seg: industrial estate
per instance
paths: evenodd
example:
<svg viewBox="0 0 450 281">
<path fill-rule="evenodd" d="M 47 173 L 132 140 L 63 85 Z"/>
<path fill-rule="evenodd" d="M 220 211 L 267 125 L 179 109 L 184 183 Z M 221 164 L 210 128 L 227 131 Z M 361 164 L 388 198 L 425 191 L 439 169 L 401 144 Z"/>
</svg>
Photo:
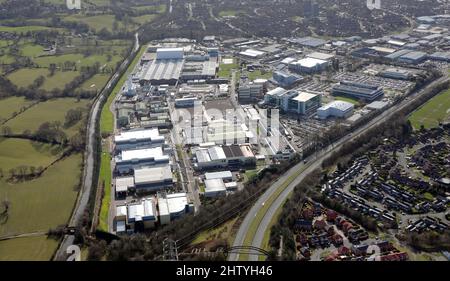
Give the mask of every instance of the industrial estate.
<svg viewBox="0 0 450 281">
<path fill-rule="evenodd" d="M 26 64 L 6 63 L 11 40 L 24 61 L 35 44 L 49 41 L 48 34 L 12 32 L 0 25 L 3 70 L 0 84 L 1 92 L 12 91 L 12 96 L 0 95 L 0 166 L 0 260 L 19 260 L 28 258 L 12 253 L 15 249 L 35 243 L 33 260 L 67 260 L 67 246 L 80 246 L 83 260 L 168 260 L 271 261 L 275 260 L 322 261 L 363 261 L 448 260 L 450 248 L 449 194 L 450 174 L 450 6 L 438 6 L 440 13 L 424 15 L 420 12 L 395 10 L 389 15 L 408 27 L 401 29 L 373 28 L 373 34 L 344 31 L 339 35 L 325 29 L 316 32 L 266 35 L 240 30 L 238 22 L 241 13 L 231 9 L 220 11 L 215 19 L 237 33 L 213 32 L 206 26 L 198 36 L 158 31 L 160 35 L 144 35 L 163 23 L 165 15 L 181 9 L 179 1 L 152 1 L 150 6 L 133 0 L 135 15 L 131 19 L 116 17 L 112 29 L 58 34 L 58 40 Z M 52 193 L 71 192 L 70 198 L 27 203 L 23 194 L 34 185 L 70 185 L 67 190 L 55 189 Z M 68 206 L 58 219 L 50 219 L 51 224 L 31 224 L 19 208 L 20 203 L 38 209 L 48 204 L 47 217 L 63 203 Z M 316 25 L 327 16 L 326 1 L 301 1 L 302 13 L 294 21 Z M 62 91 L 47 85 L 60 73 L 65 77 L 73 72 L 80 76 Z M 42 106 L 50 113 L 65 107 L 58 115 L 65 116 L 64 126 L 58 119 L 43 119 L 42 125 L 32 126 L 44 113 L 38 111 Z M 184 6 L 192 18 L 196 18 L 196 6 L 190 1 Z M 30 86 L 19 85 L 31 75 L 37 76 Z M 9 152 L 15 149 L 34 154 L 23 156 Z M 49 74 L 39 79 L 42 63 Z M 144 10 L 153 17 L 143 24 Z M 124 7 L 116 4 L 111 8 L 115 13 Z M 8 112 L 15 102 L 20 111 Z M 25 166 L 20 157 L 33 161 Z M 68 20 L 64 29 L 73 29 Z M 211 18 L 217 12 L 210 7 Z M 398 5 L 407 10 L 408 4 Z M 20 218 L 27 222 L 21 227 Z"/>
</svg>

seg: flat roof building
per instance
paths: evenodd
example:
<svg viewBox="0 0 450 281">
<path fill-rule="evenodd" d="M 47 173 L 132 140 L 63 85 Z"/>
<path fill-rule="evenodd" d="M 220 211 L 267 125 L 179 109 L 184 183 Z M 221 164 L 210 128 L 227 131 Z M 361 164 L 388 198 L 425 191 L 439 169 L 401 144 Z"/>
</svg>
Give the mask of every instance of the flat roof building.
<svg viewBox="0 0 450 281">
<path fill-rule="evenodd" d="M 136 230 L 141 228 L 146 229 L 155 227 L 155 222 L 157 221 L 156 210 L 155 202 L 150 198 L 146 198 L 137 203 L 129 204 L 127 207 L 127 223 L 131 229 Z"/>
<path fill-rule="evenodd" d="M 346 96 L 366 101 L 371 102 L 382 97 L 384 93 L 382 88 L 377 86 L 359 83 L 350 82 L 346 81 L 342 81 L 337 85 L 332 88 L 332 94 L 339 96 Z"/>
<path fill-rule="evenodd" d="M 198 169 L 218 169 L 227 167 L 231 169 L 238 169 L 244 166 L 250 166 L 256 164 L 256 159 L 249 145 L 245 144 L 241 144 L 243 145 L 215 146 L 207 148 L 202 148 L 198 149 L 195 153 L 196 157 L 196 163 L 193 165 Z"/>
<path fill-rule="evenodd" d="M 157 167 L 137 169 L 134 172 L 134 181 L 136 192 L 140 193 L 145 192 L 152 192 L 167 188 L 173 186 L 173 175 L 169 164 L 163 166 Z"/>
<path fill-rule="evenodd" d="M 222 179 L 208 179 L 204 181 L 205 187 L 205 189 L 204 196 L 208 198 L 214 198 L 221 197 L 226 195 L 226 187 Z"/>
<path fill-rule="evenodd" d="M 116 151 L 135 149 L 152 148 L 152 147 L 164 145 L 165 138 L 159 134 L 159 131 L 156 127 L 151 129 L 143 129 L 145 130 L 139 129 L 140 130 L 123 131 L 115 136 L 114 135 L 114 139 L 115 147 Z"/>
<path fill-rule="evenodd" d="M 140 168 L 158 165 L 161 165 L 169 163 L 169 156 L 163 154 L 162 147 L 155 147 L 155 148 L 132 150 L 123 150 L 119 155 L 115 157 L 116 171 L 120 173 L 128 173 Z"/>
<path fill-rule="evenodd" d="M 343 101 L 334 101 L 330 103 L 329 103 L 324 106 L 320 107 L 317 111 L 317 113 L 318 117 L 322 119 L 326 119 L 330 117 L 346 118 L 350 117 L 353 113 L 354 109 L 354 105 L 351 103 Z"/>
<path fill-rule="evenodd" d="M 193 211 L 193 205 L 189 202 L 188 197 L 186 193 L 176 193 L 170 194 L 162 193 L 158 193 L 157 197 L 159 214 L 159 220 L 161 225 L 165 225 L 178 218 L 185 214 L 189 213 Z"/>
<path fill-rule="evenodd" d="M 294 71 L 296 71 L 302 73 L 307 73 L 309 74 L 323 71 L 324 70 L 328 67 L 329 63 L 328 61 L 319 59 L 313 58 L 308 57 L 289 64 L 289 68 Z"/>
<path fill-rule="evenodd" d="M 316 112 L 316 110 L 320 107 L 321 99 L 320 95 L 304 92 L 300 92 L 293 90 L 285 93 L 285 94 L 282 98 L 281 108 L 286 112 L 293 113 L 301 115 L 310 115 Z"/>
<path fill-rule="evenodd" d="M 231 171 L 221 171 L 219 172 L 211 172 L 205 173 L 205 178 L 206 180 L 213 179 L 220 179 L 228 181 L 232 181 L 233 177 Z"/>
</svg>

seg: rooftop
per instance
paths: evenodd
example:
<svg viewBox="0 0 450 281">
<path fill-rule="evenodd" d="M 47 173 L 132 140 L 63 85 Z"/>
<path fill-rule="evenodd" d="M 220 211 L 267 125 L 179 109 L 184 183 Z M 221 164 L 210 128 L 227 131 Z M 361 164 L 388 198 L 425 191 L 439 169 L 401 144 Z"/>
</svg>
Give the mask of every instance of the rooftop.
<svg viewBox="0 0 450 281">
<path fill-rule="evenodd" d="M 124 131 L 114 137 L 114 141 L 117 143 L 133 141 L 144 140 L 164 140 L 164 137 L 159 135 L 159 132 L 157 128 L 153 128 L 153 129 L 140 130 L 132 131 Z"/>
<path fill-rule="evenodd" d="M 132 150 L 123 150 L 119 158 L 119 161 L 125 161 L 136 160 L 152 158 L 160 158 L 164 157 L 162 147 L 157 147 L 153 148 L 146 149 Z"/>
<path fill-rule="evenodd" d="M 327 62 L 327 61 L 319 59 L 313 58 L 307 57 L 309 58 L 305 58 L 293 63 L 294 64 L 299 65 L 306 68 L 313 68 L 323 64 L 326 64 Z"/>
<path fill-rule="evenodd" d="M 167 179 L 172 179 L 172 173 L 169 165 L 164 165 L 166 166 L 149 168 L 137 169 L 135 170 L 135 174 L 134 176 L 136 185 L 137 184 L 145 184 L 158 182 L 163 181 Z"/>
<path fill-rule="evenodd" d="M 343 101 L 333 101 L 321 107 L 320 110 L 326 110 L 330 108 L 335 108 L 342 111 L 346 111 L 352 108 L 354 108 L 354 105 L 351 103 Z"/>
<path fill-rule="evenodd" d="M 186 193 L 175 193 L 171 194 L 167 194 L 166 196 L 159 196 L 158 198 L 158 202 L 159 212 L 160 216 L 168 215 L 183 212 L 188 204 L 188 200 L 187 195 Z"/>
<path fill-rule="evenodd" d="M 314 94 L 313 94 L 305 92 L 299 92 L 299 94 L 293 99 L 299 102 L 306 102 L 316 97 L 318 95 Z"/>
<path fill-rule="evenodd" d="M 115 178 L 115 186 L 116 192 L 122 192 L 127 191 L 129 187 L 133 187 L 134 185 L 134 177 L 130 176 L 128 177 L 119 177 Z"/>
</svg>

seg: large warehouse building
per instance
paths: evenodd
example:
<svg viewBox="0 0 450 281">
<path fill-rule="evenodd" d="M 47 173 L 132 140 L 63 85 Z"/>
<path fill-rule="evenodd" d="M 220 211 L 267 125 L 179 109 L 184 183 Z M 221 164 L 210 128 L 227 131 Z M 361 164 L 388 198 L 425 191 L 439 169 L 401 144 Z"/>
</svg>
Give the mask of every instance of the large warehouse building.
<svg viewBox="0 0 450 281">
<path fill-rule="evenodd" d="M 310 74 L 320 72 L 326 70 L 329 65 L 329 61 L 320 59 L 309 57 L 303 59 L 293 62 L 289 65 L 289 69 L 296 72 Z"/>
<path fill-rule="evenodd" d="M 321 107 L 317 110 L 317 114 L 319 118 L 324 119 L 326 119 L 330 117 L 345 118 L 346 118 L 350 117 L 353 113 L 354 109 L 354 105 L 351 103 L 343 101 L 334 101 L 332 102 L 327 104 Z"/>
<path fill-rule="evenodd" d="M 244 166 L 250 166 L 256 164 L 256 159 L 249 145 L 243 144 L 245 145 L 216 146 L 214 146 L 207 148 L 200 148 L 195 152 L 196 162 L 194 165 L 195 168 L 200 170 L 205 169 L 219 169 L 227 167 L 231 170 L 235 170 L 239 169 Z"/>
<path fill-rule="evenodd" d="M 116 165 L 115 170 L 120 174 L 133 172 L 134 170 L 146 167 L 158 165 L 163 165 L 169 163 L 169 156 L 163 154 L 163 150 L 162 147 L 157 147 L 155 148 L 144 149 L 132 150 L 126 150 L 122 151 L 119 155 L 115 157 L 115 161 Z"/>
<path fill-rule="evenodd" d="M 381 87 L 365 84 L 344 81 L 339 84 L 333 87 L 332 92 L 333 95 L 343 96 L 347 96 L 353 98 L 359 99 L 367 102 L 371 102 L 382 97 L 384 94 L 383 90 Z"/>
<path fill-rule="evenodd" d="M 149 83 L 153 85 L 160 85 L 164 84 L 175 85 L 180 78 L 184 62 L 184 53 L 183 48 L 159 48 L 156 52 L 156 58 L 151 64 L 148 68 L 144 75 L 143 80 L 144 83 Z"/>
<path fill-rule="evenodd" d="M 150 148 L 164 145 L 165 141 L 164 136 L 161 136 L 157 128 L 152 128 L 154 129 L 138 130 L 128 131 L 124 131 L 114 137 L 115 148 L 117 152 L 118 151 L 136 149 Z"/>
</svg>

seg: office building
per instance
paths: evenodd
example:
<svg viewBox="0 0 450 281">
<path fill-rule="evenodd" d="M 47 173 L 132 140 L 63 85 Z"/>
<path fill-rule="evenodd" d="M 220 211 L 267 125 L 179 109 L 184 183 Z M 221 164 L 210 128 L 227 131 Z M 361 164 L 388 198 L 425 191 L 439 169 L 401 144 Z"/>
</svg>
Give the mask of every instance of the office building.
<svg viewBox="0 0 450 281">
<path fill-rule="evenodd" d="M 371 85 L 366 84 L 344 81 L 339 84 L 333 87 L 332 92 L 333 95 L 341 96 L 345 96 L 362 100 L 367 102 L 371 102 L 382 97 L 384 93 L 382 88 L 377 86 Z"/>
<path fill-rule="evenodd" d="M 119 153 L 115 158 L 115 162 L 116 166 L 115 171 L 121 174 L 126 173 L 130 173 L 137 169 L 159 165 L 164 165 L 169 163 L 169 156 L 163 154 L 163 149 L 160 147 L 155 147 L 155 148 L 132 150 L 124 150 Z"/>
</svg>

